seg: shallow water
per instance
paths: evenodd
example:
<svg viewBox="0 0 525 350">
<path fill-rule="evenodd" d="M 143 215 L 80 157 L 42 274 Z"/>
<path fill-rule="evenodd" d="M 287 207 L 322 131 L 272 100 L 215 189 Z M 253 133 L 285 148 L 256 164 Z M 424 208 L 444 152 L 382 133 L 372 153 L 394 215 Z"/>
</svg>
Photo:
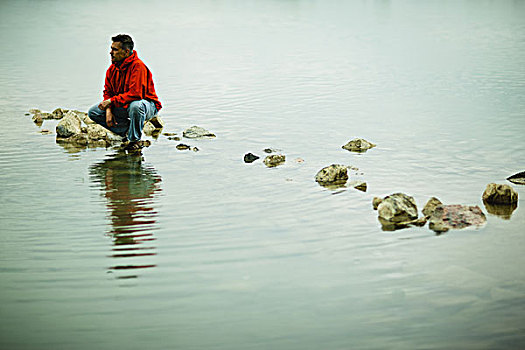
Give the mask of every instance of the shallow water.
<svg viewBox="0 0 525 350">
<path fill-rule="evenodd" d="M 524 187 L 513 184 L 521 199 L 510 218 L 488 214 L 480 198 L 488 182 L 507 183 L 504 178 L 525 169 L 525 64 L 525 3 L 520 1 L 363 2 L 299 1 L 156 1 L 146 4 L 136 1 L 5 1 L 0 4 L 0 92 L 1 144 L 0 347 L 9 349 L 178 348 L 185 349 L 520 348 L 525 341 Z M 113 149 L 70 150 L 55 143 L 55 135 L 42 135 L 25 113 L 34 106 L 48 112 L 58 107 L 86 110 L 100 99 L 105 69 L 109 63 L 109 36 L 123 32 L 132 33 L 140 56 L 153 72 L 166 126 L 164 132 L 178 132 L 197 124 L 218 134 L 214 140 L 183 140 L 201 151 L 178 151 L 174 142 L 161 135 L 140 157 L 126 156 Z M 400 191 L 412 195 L 421 209 L 432 195 L 449 204 L 479 205 L 487 214 L 487 226 L 437 235 L 426 227 L 384 232 L 371 206 L 372 198 Z M 369 190 L 321 188 L 313 179 L 318 170 L 334 162 L 359 167 L 350 180 L 366 180 Z M 286 164 L 269 170 L 260 161 L 247 165 L 241 160 L 247 151 L 263 156 L 266 147 L 279 148 L 287 158 Z M 354 137 L 362 137 L 379 145 L 364 154 L 349 153 L 340 147 Z M 55 121 L 45 121 L 42 128 L 54 130 Z"/>
</svg>

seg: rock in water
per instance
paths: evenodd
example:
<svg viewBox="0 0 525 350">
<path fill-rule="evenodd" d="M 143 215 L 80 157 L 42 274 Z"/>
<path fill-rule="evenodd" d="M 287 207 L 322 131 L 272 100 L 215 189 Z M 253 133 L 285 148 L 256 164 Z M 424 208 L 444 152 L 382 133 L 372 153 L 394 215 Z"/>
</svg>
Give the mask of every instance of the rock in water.
<svg viewBox="0 0 525 350">
<path fill-rule="evenodd" d="M 51 114 L 50 117 L 52 117 L 52 119 L 62 119 L 68 112 L 68 110 L 60 108 L 56 108 Z"/>
<path fill-rule="evenodd" d="M 365 152 L 369 149 L 375 147 L 376 145 L 370 142 L 363 139 L 356 138 L 356 139 L 350 141 L 342 147 L 344 149 L 355 152 Z"/>
<path fill-rule="evenodd" d="M 109 130 L 98 124 L 89 124 L 86 128 L 87 136 L 90 141 L 98 141 L 102 140 L 108 142 L 109 144 L 113 144 L 122 142 L 124 138 L 121 136 L 114 133 Z"/>
<path fill-rule="evenodd" d="M 67 138 L 76 134 L 81 134 L 81 122 L 77 115 L 73 112 L 69 112 L 65 114 L 65 115 L 56 126 L 57 137 Z"/>
<path fill-rule="evenodd" d="M 348 179 L 348 167 L 343 165 L 337 164 L 333 164 L 322 169 L 317 173 L 315 177 L 315 181 L 322 185 L 344 185 Z"/>
<path fill-rule="evenodd" d="M 507 178 L 507 180 L 513 183 L 518 184 L 525 185 L 525 171 L 513 175 Z"/>
<path fill-rule="evenodd" d="M 414 198 L 402 193 L 396 193 L 384 198 L 382 202 L 378 206 L 378 213 L 380 221 L 384 221 L 388 223 L 399 223 L 412 221 L 418 219 L 418 210 Z"/>
<path fill-rule="evenodd" d="M 352 185 L 354 188 L 363 192 L 366 192 L 367 190 L 367 183 L 365 182 L 358 182 Z"/>
<path fill-rule="evenodd" d="M 32 119 L 35 124 L 39 125 L 39 126 L 43 124 L 43 118 L 40 112 L 38 112 L 33 115 Z"/>
<path fill-rule="evenodd" d="M 451 229 L 460 229 L 472 226 L 483 226 L 486 222 L 486 218 L 479 206 L 448 205 L 441 205 L 436 208 L 429 220 L 429 228 L 437 232 L 445 232 Z"/>
<path fill-rule="evenodd" d="M 275 167 L 280 165 L 284 163 L 285 161 L 285 155 L 281 155 L 280 154 L 276 155 L 271 155 L 267 156 L 264 160 L 264 164 L 268 167 Z"/>
<path fill-rule="evenodd" d="M 251 153 L 248 153 L 244 155 L 244 162 L 247 163 L 251 163 L 260 158 L 260 157 L 255 155 Z"/>
<path fill-rule="evenodd" d="M 372 202 L 373 206 L 373 209 L 376 210 L 377 210 L 379 205 L 382 203 L 383 199 L 379 197 L 374 197 Z"/>
<path fill-rule="evenodd" d="M 184 137 L 193 139 L 200 138 L 212 138 L 216 137 L 214 134 L 207 130 L 201 127 L 197 126 L 192 126 L 184 131 L 183 134 Z"/>
<path fill-rule="evenodd" d="M 157 115 L 155 116 L 148 121 L 153 124 L 156 129 L 162 129 L 164 127 L 164 123 L 160 116 Z"/>
<path fill-rule="evenodd" d="M 179 150 L 187 150 L 191 148 L 189 145 L 184 144 L 180 143 L 182 144 L 179 144 L 175 147 Z"/>
<path fill-rule="evenodd" d="M 145 135 L 152 136 L 152 135 L 160 133 L 163 127 L 164 127 L 164 123 L 160 117 L 158 116 L 154 116 L 154 117 L 144 123 L 143 131 Z"/>
<path fill-rule="evenodd" d="M 482 196 L 483 201 L 490 204 L 510 204 L 517 203 L 518 199 L 518 194 L 511 186 L 504 184 L 499 184 L 491 183 L 487 185 L 487 186 Z"/>
<path fill-rule="evenodd" d="M 428 201 L 424 207 L 422 211 L 423 215 L 427 218 L 429 218 L 438 206 L 443 204 L 440 200 L 435 197 L 431 197 Z"/>
<path fill-rule="evenodd" d="M 144 124 L 143 129 L 144 134 L 148 136 L 151 136 L 156 130 L 155 126 L 150 121 L 146 121 Z"/>
</svg>

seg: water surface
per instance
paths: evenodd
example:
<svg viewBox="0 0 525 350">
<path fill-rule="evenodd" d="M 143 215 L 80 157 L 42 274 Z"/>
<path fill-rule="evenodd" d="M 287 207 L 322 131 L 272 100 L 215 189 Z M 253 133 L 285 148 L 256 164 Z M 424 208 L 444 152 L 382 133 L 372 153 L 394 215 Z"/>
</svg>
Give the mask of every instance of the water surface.
<svg viewBox="0 0 525 350">
<path fill-rule="evenodd" d="M 179 349 L 520 348 L 525 342 L 525 282 L 523 186 L 513 185 L 521 199 L 511 215 L 489 215 L 480 197 L 489 182 L 505 183 L 505 177 L 525 169 L 525 64 L 525 3 L 520 1 L 257 1 L 111 1 L 5 1 L 0 4 L 0 87 L 3 97 L 0 103 L 1 228 L 0 241 L 0 347 L 12 349 L 107 349 L 120 348 Z M 167 132 L 177 132 L 196 124 L 215 132 L 214 140 L 184 140 L 201 151 L 177 151 L 175 142 L 161 135 L 139 158 L 102 148 L 79 150 L 60 147 L 52 136 L 38 133 L 43 128 L 54 130 L 55 121 L 47 121 L 38 128 L 25 113 L 34 106 L 48 112 L 58 107 L 86 110 L 100 100 L 111 35 L 128 32 L 134 37 L 138 54 L 153 71 Z M 487 225 L 481 229 L 456 231 L 437 236 L 426 227 L 384 232 L 371 206 L 372 198 L 396 192 L 413 195 L 420 209 L 432 195 L 449 204 L 480 205 L 487 215 Z M 331 191 L 314 182 L 316 171 L 335 162 L 360 168 L 350 178 L 368 182 L 366 193 L 348 187 Z M 266 147 L 279 148 L 287 158 L 286 164 L 269 170 L 260 161 L 247 165 L 241 160 L 247 151 L 263 156 Z M 340 147 L 355 136 L 375 142 L 379 146 L 363 154 L 349 153 Z"/>
</svg>

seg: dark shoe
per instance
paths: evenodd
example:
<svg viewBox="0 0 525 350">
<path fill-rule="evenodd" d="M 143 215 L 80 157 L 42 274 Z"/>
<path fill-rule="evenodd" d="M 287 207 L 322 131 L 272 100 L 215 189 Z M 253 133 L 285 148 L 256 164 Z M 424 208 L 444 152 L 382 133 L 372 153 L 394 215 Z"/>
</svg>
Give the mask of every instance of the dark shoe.
<svg viewBox="0 0 525 350">
<path fill-rule="evenodd" d="M 126 145 L 124 149 L 129 152 L 140 152 L 142 148 L 140 141 L 133 141 L 135 142 L 130 142 Z"/>
</svg>

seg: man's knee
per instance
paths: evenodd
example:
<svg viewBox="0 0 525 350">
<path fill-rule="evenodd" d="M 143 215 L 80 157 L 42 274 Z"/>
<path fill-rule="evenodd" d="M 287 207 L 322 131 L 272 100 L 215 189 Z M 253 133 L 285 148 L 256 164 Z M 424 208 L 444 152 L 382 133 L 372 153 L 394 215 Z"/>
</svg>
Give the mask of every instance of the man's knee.
<svg viewBox="0 0 525 350">
<path fill-rule="evenodd" d="M 93 105 L 88 111 L 88 116 L 91 120 L 92 119 L 105 115 L 105 111 L 101 110 L 98 106 L 99 105 Z"/>
<path fill-rule="evenodd" d="M 146 113 L 146 109 L 142 100 L 135 100 L 137 101 L 133 101 L 129 104 L 128 111 L 128 112 L 130 116 L 134 116 L 145 115 Z"/>
</svg>

